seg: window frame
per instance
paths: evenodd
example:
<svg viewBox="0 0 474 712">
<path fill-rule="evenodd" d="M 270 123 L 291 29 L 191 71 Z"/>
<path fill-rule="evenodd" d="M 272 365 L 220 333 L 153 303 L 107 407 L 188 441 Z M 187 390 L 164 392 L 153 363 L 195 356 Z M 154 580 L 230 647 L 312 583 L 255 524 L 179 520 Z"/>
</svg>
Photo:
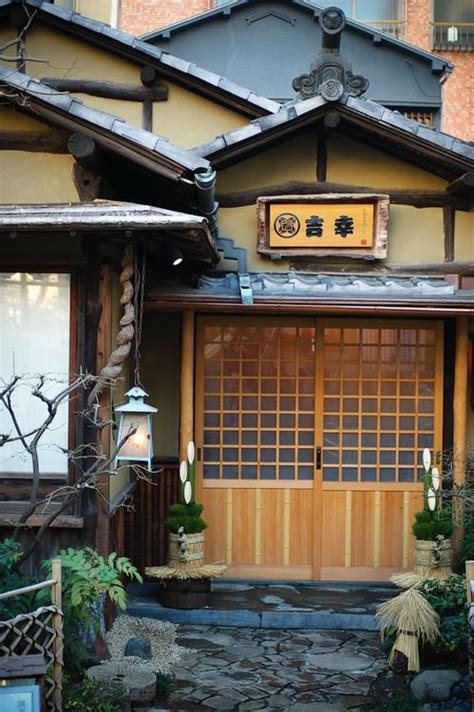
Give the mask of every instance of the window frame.
<svg viewBox="0 0 474 712">
<path fill-rule="evenodd" d="M 79 307 L 79 278 L 77 269 L 66 266 L 43 264 L 19 264 L 12 263 L 2 266 L 2 273 L 37 273 L 64 274 L 70 276 L 69 326 L 69 373 L 75 373 L 79 362 L 78 353 Z M 74 484 L 74 475 L 72 466 L 69 463 L 65 474 L 46 472 L 41 474 L 41 481 L 50 482 L 55 481 L 69 484 Z M 78 440 L 75 411 L 70 399 L 68 407 L 68 447 L 73 448 Z M 32 479 L 31 474 L 23 472 L 19 473 L 0 470 L 0 480 L 28 481 Z M 8 502 L 0 502 L 0 513 L 7 511 Z M 14 500 L 11 504 L 25 503 L 29 500 Z"/>
</svg>

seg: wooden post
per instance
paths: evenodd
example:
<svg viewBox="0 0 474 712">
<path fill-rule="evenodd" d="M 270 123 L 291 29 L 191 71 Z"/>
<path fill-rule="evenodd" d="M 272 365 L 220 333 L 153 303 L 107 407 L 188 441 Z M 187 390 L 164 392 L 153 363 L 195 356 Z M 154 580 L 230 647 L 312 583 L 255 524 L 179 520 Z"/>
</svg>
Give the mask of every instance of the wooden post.
<svg viewBox="0 0 474 712">
<path fill-rule="evenodd" d="M 184 311 L 182 317 L 181 363 L 180 388 L 180 460 L 186 459 L 187 444 L 190 440 L 194 440 L 194 347 L 195 315 L 193 311 Z"/>
<path fill-rule="evenodd" d="M 467 602 L 469 606 L 473 601 L 473 595 L 471 589 L 471 581 L 474 581 L 474 561 L 470 560 L 465 562 L 466 579 L 467 597 Z"/>
<path fill-rule="evenodd" d="M 468 397 L 468 359 L 469 351 L 468 328 L 468 318 L 461 317 L 456 320 L 456 343 L 454 377 L 453 420 L 453 455 L 454 459 L 453 468 L 454 483 L 460 485 L 464 484 L 465 478 L 466 448 L 467 415 Z M 463 536 L 463 526 L 459 526 L 453 538 L 454 549 L 458 549 Z M 455 514 L 456 518 L 463 516 L 462 506 L 458 500 Z"/>
<path fill-rule="evenodd" d="M 56 635 L 53 641 L 53 647 L 55 658 L 53 665 L 52 675 L 55 685 L 53 696 L 54 708 L 59 712 L 62 708 L 62 683 L 63 661 L 63 626 L 62 613 L 53 613 L 53 627 L 56 632 Z M 52 604 L 61 610 L 62 606 L 62 582 L 61 563 L 60 559 L 52 559 L 52 578 L 54 582 L 51 589 L 51 596 Z"/>
<path fill-rule="evenodd" d="M 96 373 L 99 374 L 108 361 L 113 345 L 112 325 L 113 307 L 113 273 L 110 265 L 101 265 L 99 272 L 99 298 L 102 308 L 97 334 L 96 369 Z M 107 555 L 110 550 L 109 542 L 110 534 L 109 508 L 110 492 L 110 478 L 107 474 L 98 478 L 101 493 L 97 497 L 97 524 L 95 534 L 95 541 L 96 549 L 101 553 Z M 111 403 L 111 390 L 107 387 L 100 397 L 100 417 L 105 422 L 109 421 L 111 417 L 110 407 Z M 110 428 L 105 428 L 100 431 L 101 445 L 106 456 L 110 455 L 111 441 Z M 118 543 L 119 548 L 123 546 L 123 541 Z"/>
</svg>

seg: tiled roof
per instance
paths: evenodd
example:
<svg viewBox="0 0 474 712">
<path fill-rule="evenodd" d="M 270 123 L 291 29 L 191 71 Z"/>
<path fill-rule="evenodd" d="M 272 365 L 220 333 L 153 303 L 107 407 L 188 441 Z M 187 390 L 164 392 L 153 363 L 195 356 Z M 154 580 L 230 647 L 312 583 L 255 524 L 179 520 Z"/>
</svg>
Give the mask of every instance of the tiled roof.
<svg viewBox="0 0 474 712">
<path fill-rule="evenodd" d="M 345 296 L 370 297 L 374 296 L 388 298 L 395 297 L 399 298 L 430 297 L 453 295 L 455 291 L 454 286 L 441 278 L 430 278 L 391 276 L 371 276 L 349 275 L 341 276 L 318 274 L 291 273 L 256 273 L 250 275 L 250 285 L 255 296 L 313 296 L 318 297 Z M 201 276 L 198 285 L 198 290 L 203 292 L 239 294 L 239 286 L 238 277 L 231 272 L 221 276 L 217 275 Z"/>
<path fill-rule="evenodd" d="M 70 230 L 76 233 L 124 234 L 124 229 L 142 236 L 146 234 L 151 241 L 164 235 L 167 239 L 171 237 L 182 254 L 194 262 L 200 262 L 208 266 L 214 264 L 221 258 L 210 232 L 207 219 L 201 216 L 168 210 L 152 206 L 132 203 L 100 200 L 88 203 L 24 204 L 0 205 L 0 233 L 30 233 L 39 237 L 44 236 L 44 230 L 68 234 Z"/>
<path fill-rule="evenodd" d="M 82 32 L 86 37 L 86 31 L 94 35 L 94 40 L 99 44 L 103 43 L 120 53 L 135 54 L 140 61 L 159 65 L 163 76 L 176 77 L 184 82 L 197 80 L 201 84 L 219 92 L 223 97 L 228 96 L 246 105 L 249 110 L 254 109 L 256 114 L 270 113 L 278 110 L 280 104 L 267 98 L 258 95 L 249 89 L 238 85 L 217 74 L 204 69 L 194 64 L 174 56 L 132 35 L 116 29 L 105 23 L 83 16 L 78 13 L 44 0 L 25 0 L 25 4 L 41 11 L 40 19 L 49 20 L 53 23 L 64 23 L 71 31 Z M 12 5 L 11 0 L 0 0 L 0 7 Z"/>
<path fill-rule="evenodd" d="M 437 148 L 446 153 L 450 152 L 463 161 L 474 163 L 474 145 L 433 128 L 428 127 L 414 120 L 409 119 L 394 111 L 368 99 L 352 97 L 346 94 L 337 102 L 328 102 L 320 96 L 284 104 L 277 113 L 256 119 L 245 126 L 222 134 L 212 140 L 193 149 L 195 153 L 209 158 L 231 147 L 244 143 L 273 130 L 288 125 L 307 114 L 328 108 L 336 110 L 347 108 L 349 117 L 351 113 L 368 119 L 381 127 L 390 128 L 399 133 L 414 137 L 427 147 Z"/>
<path fill-rule="evenodd" d="M 155 162 L 157 171 L 168 174 L 171 169 L 179 173 L 186 171 L 206 170 L 210 163 L 204 158 L 169 143 L 167 139 L 132 125 L 120 118 L 107 112 L 90 107 L 69 93 L 58 91 L 25 74 L 0 67 L 0 83 L 18 91 L 6 92 L 4 96 L 10 102 L 28 108 L 28 104 L 24 105 L 24 97 L 28 96 L 41 115 L 41 107 L 54 111 L 58 118 L 58 123 L 61 123 L 61 117 L 75 121 L 89 129 L 91 133 L 104 135 L 104 131 L 113 138 L 120 139 L 131 145 L 144 150 L 148 156 Z M 160 159 L 164 164 L 160 171 Z"/>
</svg>

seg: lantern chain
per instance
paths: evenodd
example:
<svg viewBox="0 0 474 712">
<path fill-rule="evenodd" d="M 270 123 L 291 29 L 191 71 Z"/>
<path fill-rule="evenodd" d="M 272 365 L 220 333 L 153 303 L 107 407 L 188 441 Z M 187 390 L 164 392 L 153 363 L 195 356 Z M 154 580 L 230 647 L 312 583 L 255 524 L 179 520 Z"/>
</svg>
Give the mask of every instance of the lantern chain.
<svg viewBox="0 0 474 712">
<path fill-rule="evenodd" d="M 134 253 L 135 271 L 135 317 L 134 368 L 134 385 L 142 387 L 140 370 L 141 352 L 142 329 L 143 325 L 144 301 L 146 265 L 146 251 L 144 248 L 140 250 L 135 249 Z"/>
</svg>

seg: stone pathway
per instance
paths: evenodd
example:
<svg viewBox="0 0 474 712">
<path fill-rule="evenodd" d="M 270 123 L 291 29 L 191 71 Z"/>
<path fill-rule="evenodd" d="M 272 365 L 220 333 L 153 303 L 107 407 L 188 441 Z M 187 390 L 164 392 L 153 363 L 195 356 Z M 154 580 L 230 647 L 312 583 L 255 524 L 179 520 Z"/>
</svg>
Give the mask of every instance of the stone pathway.
<svg viewBox="0 0 474 712">
<path fill-rule="evenodd" d="M 241 712 L 249 710 L 281 710 L 327 712 L 349 709 L 356 710 L 370 701 L 369 694 L 370 686 L 385 667 L 385 655 L 376 632 L 360 632 L 296 630 L 291 631 L 239 628 L 213 628 L 189 626 L 179 626 L 176 642 L 189 650 L 176 669 L 172 693 L 160 710 L 237 710 Z"/>
</svg>

